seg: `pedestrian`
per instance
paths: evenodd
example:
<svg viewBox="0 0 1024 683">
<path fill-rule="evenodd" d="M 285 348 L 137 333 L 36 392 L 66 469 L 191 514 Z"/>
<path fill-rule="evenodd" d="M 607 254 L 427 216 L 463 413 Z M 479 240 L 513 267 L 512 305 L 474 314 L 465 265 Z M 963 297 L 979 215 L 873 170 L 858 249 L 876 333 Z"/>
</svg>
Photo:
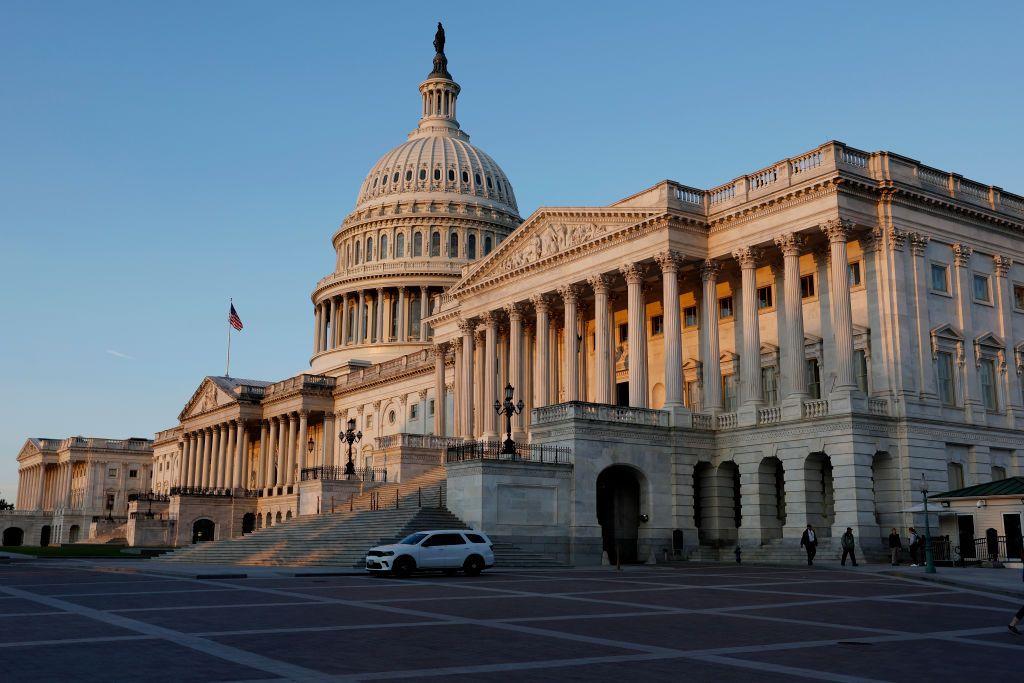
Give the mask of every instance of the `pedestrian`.
<svg viewBox="0 0 1024 683">
<path fill-rule="evenodd" d="M 911 559 L 911 567 L 918 567 L 918 555 L 920 548 L 920 537 L 917 533 L 915 527 L 910 527 L 908 533 L 908 542 Z"/>
<path fill-rule="evenodd" d="M 1016 613 L 1014 617 L 1007 626 L 1010 632 L 1016 635 L 1021 635 L 1021 631 L 1017 627 L 1024 618 L 1024 606 L 1022 606 Z M 1022 579 L 1024 579 L 1024 570 L 1022 570 Z"/>
<path fill-rule="evenodd" d="M 845 566 L 848 555 L 852 561 L 852 566 L 857 567 L 857 562 L 855 554 L 855 539 L 852 531 L 852 527 L 848 527 L 846 531 L 841 538 L 842 553 L 841 566 Z"/>
<path fill-rule="evenodd" d="M 888 543 L 890 552 L 891 566 L 897 566 L 899 562 L 899 553 L 902 548 L 902 542 L 896 528 L 892 528 L 889 536 Z"/>
<path fill-rule="evenodd" d="M 807 556 L 807 566 L 813 566 L 813 560 L 816 554 L 817 541 L 815 532 L 811 524 L 808 524 L 801 537 L 800 546 L 805 548 Z"/>
</svg>

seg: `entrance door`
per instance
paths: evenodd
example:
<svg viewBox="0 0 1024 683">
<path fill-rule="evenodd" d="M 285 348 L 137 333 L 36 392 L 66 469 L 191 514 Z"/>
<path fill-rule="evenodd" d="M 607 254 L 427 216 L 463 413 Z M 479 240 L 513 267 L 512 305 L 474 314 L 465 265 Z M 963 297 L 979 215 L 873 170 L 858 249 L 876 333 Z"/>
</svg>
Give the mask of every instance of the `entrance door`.
<svg viewBox="0 0 1024 683">
<path fill-rule="evenodd" d="M 1004 530 L 1006 541 L 1006 553 L 1008 559 L 1022 558 L 1022 544 L 1022 530 L 1021 517 L 1019 513 L 1003 513 Z"/>
<path fill-rule="evenodd" d="M 193 525 L 192 540 L 192 544 L 203 542 L 212 541 L 214 538 L 215 525 L 213 521 L 209 519 L 200 519 L 195 521 Z"/>
<path fill-rule="evenodd" d="M 957 518 L 958 533 L 961 557 L 965 559 L 975 559 L 976 555 L 974 539 L 975 535 L 973 515 L 958 515 Z"/>
<path fill-rule="evenodd" d="M 16 527 L 9 527 L 3 531 L 2 540 L 2 546 L 22 546 L 24 535 L 23 529 Z"/>
<path fill-rule="evenodd" d="M 597 506 L 598 522 L 602 528 L 603 548 L 612 564 L 637 562 L 637 547 L 640 511 L 640 485 L 636 472 L 630 468 L 619 464 L 606 469 L 599 475 L 597 483 Z"/>
<path fill-rule="evenodd" d="M 245 534 L 249 533 L 253 531 L 255 527 L 256 521 L 255 515 L 252 513 L 247 513 L 243 515 L 242 526 L 242 533 Z"/>
<path fill-rule="evenodd" d="M 41 530 L 40 536 L 40 540 L 39 545 L 44 548 L 50 544 L 51 534 L 51 527 L 48 525 L 44 525 Z"/>
<path fill-rule="evenodd" d="M 618 406 L 629 406 L 629 383 L 627 382 L 616 383 L 616 391 L 615 404 Z"/>
</svg>

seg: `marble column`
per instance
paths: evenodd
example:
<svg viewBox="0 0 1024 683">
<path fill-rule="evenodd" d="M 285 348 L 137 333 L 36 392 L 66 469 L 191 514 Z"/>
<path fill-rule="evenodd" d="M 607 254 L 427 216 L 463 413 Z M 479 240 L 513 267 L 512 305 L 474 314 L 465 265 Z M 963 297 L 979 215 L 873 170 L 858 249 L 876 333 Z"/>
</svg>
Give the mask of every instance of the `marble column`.
<svg viewBox="0 0 1024 683">
<path fill-rule="evenodd" d="M 442 437 L 446 435 L 446 421 L 445 408 L 446 404 L 445 359 L 447 344 L 440 343 L 434 345 L 435 362 L 434 383 L 435 402 L 434 423 L 434 434 Z M 427 418 L 424 412 L 424 425 Z"/>
<path fill-rule="evenodd" d="M 484 432 L 486 415 L 485 394 L 486 387 L 484 373 L 486 366 L 486 330 L 477 330 L 475 334 L 473 390 L 473 436 L 482 436 Z"/>
<path fill-rule="evenodd" d="M 291 484 L 295 482 L 295 473 L 297 441 L 298 419 L 294 413 L 289 413 L 288 418 L 287 447 L 286 454 L 287 454 L 286 467 L 284 480 L 286 484 Z"/>
<path fill-rule="evenodd" d="M 550 303 L 545 295 L 536 295 L 531 300 L 535 308 L 536 320 L 536 356 L 534 364 L 535 378 L 533 407 L 541 407 L 549 405 L 550 384 L 549 343 L 550 337 L 549 326 Z"/>
<path fill-rule="evenodd" d="M 803 237 L 795 233 L 790 233 L 775 238 L 775 243 L 782 253 L 784 261 L 784 291 L 785 327 L 779 330 L 780 350 L 782 358 L 784 388 L 783 411 L 786 417 L 799 418 L 802 414 L 802 404 L 807 395 L 806 360 L 804 346 L 804 334 L 803 307 L 800 282 L 801 277 L 799 258 L 804 242 Z"/>
<path fill-rule="evenodd" d="M 428 325 L 425 321 L 429 315 L 428 302 L 428 286 L 420 286 L 420 327 L 419 338 L 422 343 L 428 339 Z"/>
<path fill-rule="evenodd" d="M 461 391 L 460 397 L 461 417 L 460 435 L 465 438 L 474 438 L 473 423 L 473 397 L 474 393 L 473 376 L 474 338 L 475 322 L 471 320 L 463 320 L 458 323 L 462 336 L 462 355 L 463 361 Z"/>
<path fill-rule="evenodd" d="M 680 318 L 679 287 L 679 254 L 671 251 L 658 254 L 656 260 L 662 271 L 663 288 L 664 354 L 665 408 L 669 410 L 683 407 L 682 335 L 682 328 Z"/>
<path fill-rule="evenodd" d="M 398 334 L 398 341 L 403 343 L 407 341 L 408 333 L 407 299 L 406 294 L 406 287 L 400 285 L 398 288 L 399 299 L 398 308 L 399 329 Z"/>
<path fill-rule="evenodd" d="M 497 415 L 492 407 L 493 402 L 498 398 L 498 392 L 496 388 L 497 374 L 497 328 L 498 322 L 495 314 L 488 312 L 481 317 L 484 327 L 484 357 L 482 370 L 483 376 L 483 399 L 478 405 L 483 414 L 483 435 L 486 440 L 494 440 L 498 437 L 497 426 Z"/>
<path fill-rule="evenodd" d="M 756 269 L 761 256 L 760 250 L 752 247 L 744 247 L 733 252 L 734 259 L 739 263 L 741 270 L 742 320 L 743 349 L 741 358 L 740 401 L 739 419 L 741 424 L 753 425 L 757 423 L 757 410 L 763 401 L 761 378 L 759 316 L 757 301 Z"/>
<path fill-rule="evenodd" d="M 1016 371 L 1017 366 L 1012 346 L 1014 339 L 1012 313 L 1014 309 L 1013 284 L 1007 279 L 1013 263 L 1012 259 L 1004 255 L 995 255 L 993 259 L 994 279 L 994 296 L 998 319 L 998 333 L 1006 347 L 1003 352 L 1005 360 L 1000 363 L 1000 374 L 1004 380 L 1008 421 L 1011 426 L 1018 426 L 1024 418 L 1020 378 Z"/>
<path fill-rule="evenodd" d="M 365 290 L 360 289 L 358 293 L 358 300 L 356 312 L 355 331 L 355 344 L 363 344 L 366 337 L 366 301 Z"/>
<path fill-rule="evenodd" d="M 385 333 L 384 321 L 385 305 L 384 288 L 377 288 L 376 303 L 376 321 L 375 342 L 380 343 L 386 341 L 388 336 Z"/>
<path fill-rule="evenodd" d="M 721 266 L 717 261 L 709 259 L 701 265 L 702 295 L 701 359 L 702 369 L 704 411 L 714 414 L 722 411 L 722 397 L 718 315 L 717 279 Z"/>
<path fill-rule="evenodd" d="M 228 487 L 233 490 L 244 487 L 243 480 L 244 458 L 246 453 L 244 449 L 244 440 L 245 428 L 244 421 L 238 417 L 235 421 L 229 424 L 229 433 L 231 442 L 234 448 L 232 460 L 232 466 L 229 472 L 229 478 Z"/>
<path fill-rule="evenodd" d="M 575 285 L 562 286 L 558 291 L 563 301 L 563 317 L 564 335 L 562 369 L 565 385 L 564 397 L 566 402 L 579 400 L 579 358 L 577 338 L 578 332 L 578 314 L 579 292 Z"/>
<path fill-rule="evenodd" d="M 270 470 L 271 475 L 269 478 L 270 487 L 277 487 L 283 485 L 283 475 L 285 471 L 285 450 L 283 446 L 284 439 L 285 427 L 282 416 L 272 417 L 270 431 L 271 444 L 273 451 L 271 461 L 273 464 Z"/>
<path fill-rule="evenodd" d="M 526 400 L 523 367 L 523 339 L 522 310 L 520 305 L 515 303 L 505 306 L 509 321 L 508 383 L 514 386 L 513 401 L 523 400 L 525 406 Z M 524 425 L 524 415 L 522 413 L 512 416 L 513 439 L 517 441 L 523 440 L 525 436 Z"/>
<path fill-rule="evenodd" d="M 831 299 L 832 329 L 835 341 L 836 365 L 836 382 L 832 393 L 837 395 L 848 394 L 858 389 L 855 379 L 853 360 L 853 332 L 848 269 L 847 242 L 853 224 L 845 219 L 832 219 L 820 227 L 829 240 L 831 261 L 829 282 Z"/>
<path fill-rule="evenodd" d="M 308 448 L 308 418 L 309 414 L 307 410 L 299 410 L 298 441 L 296 445 L 296 465 L 297 473 L 294 479 L 295 482 L 301 481 L 301 472 L 308 466 L 306 462 L 306 456 Z"/>
<path fill-rule="evenodd" d="M 348 295 L 346 294 L 341 297 L 340 340 L 339 338 L 338 345 L 343 347 L 348 345 L 349 329 L 349 318 L 350 316 L 348 304 Z"/>
<path fill-rule="evenodd" d="M 454 377 L 453 386 L 453 411 L 452 428 L 453 436 L 459 437 L 464 436 L 462 416 L 462 403 L 464 400 L 464 392 L 463 383 L 464 379 L 463 364 L 463 341 L 462 337 L 456 337 L 451 343 L 454 350 L 454 364 L 453 373 Z"/>
<path fill-rule="evenodd" d="M 338 300 L 334 297 L 330 297 L 330 326 L 327 346 L 328 350 L 335 348 L 337 344 L 338 330 Z"/>
<path fill-rule="evenodd" d="M 613 390 L 611 384 L 611 371 L 610 328 L 609 299 L 608 295 L 609 279 L 605 274 L 598 274 L 589 278 L 588 282 L 594 291 L 595 309 L 595 402 L 602 404 L 613 404 Z"/>
<path fill-rule="evenodd" d="M 327 469 L 335 466 L 334 458 L 335 426 L 335 414 L 331 411 L 324 412 L 323 431 L 323 466 Z"/>
<path fill-rule="evenodd" d="M 268 479 L 268 464 L 270 455 L 269 434 L 269 425 L 267 420 L 260 420 L 260 443 L 257 461 L 257 477 L 256 488 L 263 489 L 269 486 Z"/>
<path fill-rule="evenodd" d="M 629 350 L 629 403 L 631 407 L 648 408 L 648 372 L 645 304 L 643 291 L 644 267 L 637 263 L 626 263 L 619 269 L 626 281 L 627 287 L 628 336 Z"/>
<path fill-rule="evenodd" d="M 952 244 L 954 267 L 952 283 L 956 305 L 957 327 L 961 330 L 974 330 L 973 319 L 973 296 L 971 262 L 973 247 L 963 243 Z M 986 421 L 986 412 L 982 395 L 979 372 L 977 372 L 980 362 L 974 345 L 964 340 L 962 358 L 958 359 L 962 381 L 965 419 L 969 422 L 983 425 Z"/>
<path fill-rule="evenodd" d="M 314 304 L 314 329 L 313 352 L 315 354 L 319 352 L 320 348 L 320 324 L 322 311 L 319 304 Z"/>
</svg>

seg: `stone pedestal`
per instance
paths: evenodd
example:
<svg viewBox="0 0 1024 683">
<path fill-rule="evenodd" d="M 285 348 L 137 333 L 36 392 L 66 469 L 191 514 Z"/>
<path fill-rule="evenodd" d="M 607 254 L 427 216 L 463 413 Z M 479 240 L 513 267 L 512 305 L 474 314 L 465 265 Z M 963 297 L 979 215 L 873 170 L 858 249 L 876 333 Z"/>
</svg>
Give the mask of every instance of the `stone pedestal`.
<svg viewBox="0 0 1024 683">
<path fill-rule="evenodd" d="M 362 490 L 362 482 L 354 476 L 352 480 L 313 480 L 300 482 L 298 489 L 299 493 L 298 514 L 303 515 L 329 514 L 333 512 L 340 512 L 348 509 L 349 497 L 360 494 Z"/>
</svg>

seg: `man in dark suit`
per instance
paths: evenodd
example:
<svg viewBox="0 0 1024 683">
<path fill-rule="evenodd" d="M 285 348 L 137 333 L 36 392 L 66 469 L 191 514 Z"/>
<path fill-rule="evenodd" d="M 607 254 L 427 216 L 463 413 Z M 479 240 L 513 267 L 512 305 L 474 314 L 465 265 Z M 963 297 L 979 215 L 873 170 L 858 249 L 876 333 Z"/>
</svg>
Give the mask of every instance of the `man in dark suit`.
<svg viewBox="0 0 1024 683">
<path fill-rule="evenodd" d="M 813 566 L 813 560 L 816 554 L 817 540 L 815 532 L 811 524 L 808 524 L 802 535 L 800 543 L 801 547 L 805 548 L 807 555 L 807 566 Z"/>
</svg>

